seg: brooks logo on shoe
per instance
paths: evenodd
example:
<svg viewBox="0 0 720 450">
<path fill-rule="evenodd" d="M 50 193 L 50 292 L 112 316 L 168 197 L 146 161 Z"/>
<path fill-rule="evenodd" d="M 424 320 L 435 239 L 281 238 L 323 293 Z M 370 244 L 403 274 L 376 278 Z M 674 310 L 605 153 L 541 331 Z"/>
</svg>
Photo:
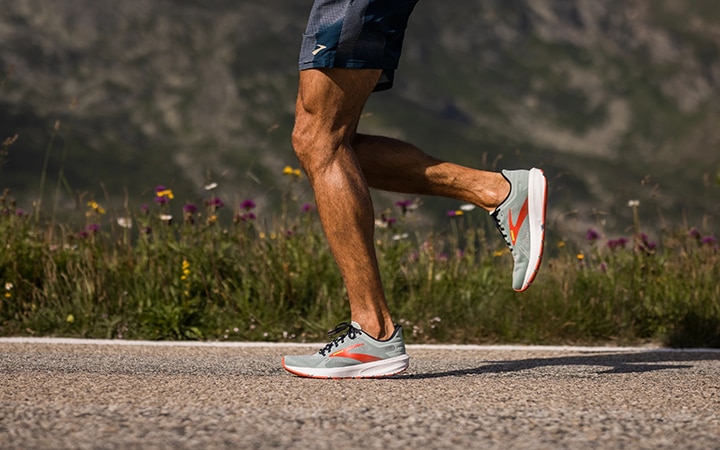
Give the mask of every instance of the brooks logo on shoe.
<svg viewBox="0 0 720 450">
<path fill-rule="evenodd" d="M 329 355 L 330 358 L 338 357 L 352 359 L 357 361 L 361 363 L 367 363 L 377 361 L 379 361 L 381 358 L 372 355 L 359 353 L 352 353 L 351 351 L 357 348 L 364 346 L 363 342 L 353 345 L 337 351 Z"/>
<path fill-rule="evenodd" d="M 508 222 L 511 242 L 514 247 L 520 230 L 522 226 L 528 215 L 528 199 L 526 198 L 521 208 L 519 213 L 516 218 L 517 222 L 513 223 L 513 218 L 512 209 L 508 214 Z"/>
</svg>

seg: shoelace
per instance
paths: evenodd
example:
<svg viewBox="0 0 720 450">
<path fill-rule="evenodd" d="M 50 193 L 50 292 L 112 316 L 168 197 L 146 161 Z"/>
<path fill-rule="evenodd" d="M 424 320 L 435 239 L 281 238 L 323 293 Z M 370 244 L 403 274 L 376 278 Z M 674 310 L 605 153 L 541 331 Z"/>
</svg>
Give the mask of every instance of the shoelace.
<svg viewBox="0 0 720 450">
<path fill-rule="evenodd" d="M 510 247 L 511 252 L 514 252 L 514 247 L 511 242 L 504 227 L 501 222 L 498 218 L 499 212 L 499 210 L 497 210 L 490 215 L 493 219 L 497 228 L 500 232 L 507 245 Z"/>
<path fill-rule="evenodd" d="M 362 332 L 358 329 L 352 326 L 352 324 L 346 322 L 342 322 L 336 326 L 336 328 L 327 333 L 331 336 L 340 333 L 346 330 L 348 331 L 344 334 L 336 338 L 319 351 L 322 356 L 326 356 L 326 354 L 331 352 L 333 348 L 338 346 L 343 343 L 345 338 L 353 339 Z"/>
</svg>

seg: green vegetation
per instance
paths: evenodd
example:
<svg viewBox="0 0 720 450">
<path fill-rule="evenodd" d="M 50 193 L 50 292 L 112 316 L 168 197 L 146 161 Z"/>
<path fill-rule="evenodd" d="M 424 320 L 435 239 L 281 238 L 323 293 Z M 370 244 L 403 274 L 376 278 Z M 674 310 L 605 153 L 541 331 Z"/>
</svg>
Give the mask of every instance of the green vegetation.
<svg viewBox="0 0 720 450">
<path fill-rule="evenodd" d="M 218 197 L 216 185 L 208 185 L 203 207 L 185 203 L 181 214 L 171 213 L 183 203 L 170 190 L 158 185 L 153 203 L 138 210 L 108 211 L 96 201 L 87 202 L 79 216 L 62 224 L 38 211 L 26 212 L 5 191 L 0 200 L 0 335 L 67 336 L 104 338 L 305 341 L 323 340 L 325 331 L 349 315 L 343 285 L 324 239 L 313 206 L 296 193 L 308 190 L 298 170 L 286 167 L 283 213 L 264 218 L 251 198 L 232 208 Z M 383 212 L 377 222 L 378 256 L 394 318 L 405 326 L 409 342 L 620 343 L 660 342 L 674 346 L 720 346 L 720 254 L 716 237 L 696 229 L 666 231 L 654 241 L 637 229 L 633 236 L 607 238 L 594 229 L 579 239 L 569 235 L 548 244 L 543 269 L 534 286 L 527 293 L 515 294 L 510 287 L 511 257 L 482 212 L 467 206 L 447 214 L 448 232 L 420 232 L 415 220 L 417 203 L 408 199 Z"/>
</svg>

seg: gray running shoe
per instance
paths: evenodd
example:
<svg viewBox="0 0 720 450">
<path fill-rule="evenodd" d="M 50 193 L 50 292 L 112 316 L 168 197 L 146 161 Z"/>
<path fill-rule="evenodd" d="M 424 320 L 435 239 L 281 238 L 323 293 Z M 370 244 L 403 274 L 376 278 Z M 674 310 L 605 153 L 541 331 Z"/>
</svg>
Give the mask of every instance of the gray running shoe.
<svg viewBox="0 0 720 450">
<path fill-rule="evenodd" d="M 402 328 L 397 324 L 391 338 L 385 341 L 379 341 L 369 336 L 362 331 L 360 325 L 354 322 L 350 323 L 343 322 L 328 334 L 332 335 L 345 331 L 343 335 L 335 339 L 317 353 L 309 356 L 285 356 L 282 361 L 282 366 L 288 371 L 301 377 L 320 378 L 380 378 L 395 375 L 405 370 L 409 364 L 409 357 L 405 351 L 405 346 L 402 335 Z"/>
<path fill-rule="evenodd" d="M 547 199 L 547 181 L 541 169 L 533 168 L 529 170 L 502 171 L 503 176 L 511 183 L 510 193 L 503 203 L 491 213 L 492 217 L 510 249 L 514 259 L 513 280 L 513 288 L 517 291 L 525 291 L 533 281 L 539 269 L 543 253 Z"/>
</svg>

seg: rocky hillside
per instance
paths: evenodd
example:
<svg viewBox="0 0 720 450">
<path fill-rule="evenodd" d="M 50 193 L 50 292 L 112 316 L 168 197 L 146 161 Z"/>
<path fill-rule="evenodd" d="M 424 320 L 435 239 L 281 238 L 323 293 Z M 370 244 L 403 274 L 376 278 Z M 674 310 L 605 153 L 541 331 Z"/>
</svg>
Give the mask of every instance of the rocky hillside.
<svg viewBox="0 0 720 450">
<path fill-rule="evenodd" d="M 432 154 L 478 167 L 542 166 L 552 182 L 551 208 L 555 229 L 579 229 L 600 222 L 613 233 L 623 232 L 630 220 L 629 199 L 639 199 L 646 223 L 688 224 L 716 230 L 720 213 L 720 190 L 717 186 L 720 152 L 720 6 L 715 0 L 471 0 L 460 2 L 420 1 L 412 18 L 395 90 L 374 95 L 367 107 L 363 130 L 408 139 Z M 145 203 L 158 183 L 172 187 L 179 196 L 193 201 L 203 195 L 202 185 L 217 181 L 227 202 L 253 197 L 264 211 L 273 209 L 283 191 L 282 167 L 297 164 L 289 144 L 296 87 L 296 54 L 311 0 L 128 0 L 121 2 L 105 0 L 5 0 L 0 18 L 0 68 L 6 75 L 0 89 L 0 138 L 19 134 L 0 168 L 0 188 L 10 187 L 18 198 L 36 198 L 46 155 L 48 186 L 55 187 L 58 174 L 65 204 L 73 205 L 77 197 L 109 198 L 110 203 Z M 427 199 L 426 214 L 440 213 L 454 202 Z M 393 197 L 378 196 L 378 207 Z"/>
</svg>

